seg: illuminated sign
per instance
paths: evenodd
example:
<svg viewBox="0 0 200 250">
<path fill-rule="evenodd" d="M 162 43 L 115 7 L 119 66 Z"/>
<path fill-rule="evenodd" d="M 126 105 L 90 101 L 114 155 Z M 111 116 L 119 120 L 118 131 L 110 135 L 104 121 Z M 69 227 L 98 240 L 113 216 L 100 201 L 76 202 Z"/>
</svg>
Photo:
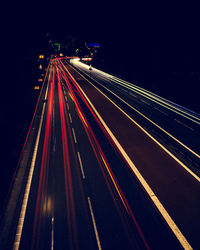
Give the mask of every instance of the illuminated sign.
<svg viewBox="0 0 200 250">
<path fill-rule="evenodd" d="M 56 42 L 55 41 L 54 45 L 57 46 L 58 50 L 59 52 L 61 48 L 61 44 Z"/>
<path fill-rule="evenodd" d="M 100 44 L 96 43 L 89 43 L 89 46 L 92 47 L 100 47 Z"/>
</svg>

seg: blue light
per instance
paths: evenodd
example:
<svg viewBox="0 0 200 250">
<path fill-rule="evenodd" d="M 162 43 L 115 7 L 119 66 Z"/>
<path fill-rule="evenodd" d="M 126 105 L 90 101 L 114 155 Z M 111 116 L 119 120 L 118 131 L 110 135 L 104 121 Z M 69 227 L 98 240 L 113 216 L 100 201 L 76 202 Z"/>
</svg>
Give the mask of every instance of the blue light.
<svg viewBox="0 0 200 250">
<path fill-rule="evenodd" d="M 96 43 L 89 43 L 89 46 L 94 47 L 100 47 L 100 44 Z"/>
</svg>

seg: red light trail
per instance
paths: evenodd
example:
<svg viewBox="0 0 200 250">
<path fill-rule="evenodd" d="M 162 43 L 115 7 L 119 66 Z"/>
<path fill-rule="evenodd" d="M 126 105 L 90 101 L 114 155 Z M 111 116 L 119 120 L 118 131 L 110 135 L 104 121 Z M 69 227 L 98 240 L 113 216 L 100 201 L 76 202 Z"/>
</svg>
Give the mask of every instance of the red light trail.
<svg viewBox="0 0 200 250">
<path fill-rule="evenodd" d="M 47 108 L 47 118 L 46 122 L 45 135 L 43 149 L 41 167 L 40 173 L 38 190 L 37 197 L 36 206 L 33 232 L 32 241 L 32 249 L 37 249 L 38 247 L 38 243 L 40 232 L 40 228 L 42 217 L 43 210 L 43 206 L 47 203 L 47 194 L 48 174 L 50 150 L 51 131 L 52 125 L 53 101 L 54 97 L 55 75 L 55 70 L 53 67 L 53 77 L 49 87 L 48 99 Z"/>
</svg>

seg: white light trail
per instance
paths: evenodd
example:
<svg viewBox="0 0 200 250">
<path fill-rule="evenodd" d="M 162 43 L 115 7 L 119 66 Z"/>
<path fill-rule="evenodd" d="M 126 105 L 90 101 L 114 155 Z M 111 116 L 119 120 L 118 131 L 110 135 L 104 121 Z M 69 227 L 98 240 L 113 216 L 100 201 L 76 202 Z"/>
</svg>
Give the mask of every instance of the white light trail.
<svg viewBox="0 0 200 250">
<path fill-rule="evenodd" d="M 135 85 L 111 75 L 104 72 L 93 67 L 93 71 L 105 79 L 113 81 L 119 85 L 120 85 L 143 96 L 148 99 L 182 116 L 200 125 L 200 114 L 197 114 L 197 113 L 179 105 L 175 103 L 157 95 L 149 91 Z M 80 62 L 79 59 L 71 59 L 70 62 L 75 65 L 81 70 L 87 71 L 83 73 L 88 73 L 89 71 L 89 66 L 85 64 Z"/>
<path fill-rule="evenodd" d="M 200 155 L 183 143 L 174 136 L 168 132 L 156 123 L 132 106 L 109 89 L 104 86 L 99 82 L 94 79 L 93 80 L 95 81 L 104 88 L 108 91 L 112 93 L 115 96 L 121 101 L 125 103 L 127 105 L 133 110 L 139 114 L 155 126 L 178 143 L 197 157 L 200 158 Z M 121 109 L 109 98 L 101 91 L 95 86 L 90 82 L 95 88 L 105 96 L 126 115 L 140 127 L 144 130 L 145 133 L 150 134 L 145 130 L 129 116 Z M 182 163 L 183 166 L 185 166 L 184 168 L 194 176 L 195 176 L 195 178 L 199 179 L 193 172 Z M 157 144 L 161 145 L 154 137 L 150 136 Z M 166 150 L 164 151 L 169 152 L 170 155 L 172 155 L 166 148 L 162 146 Z M 83 75 L 81 76 L 83 77 L 88 81 Z M 174 156 L 177 160 L 177 161 L 181 162 Z"/>
</svg>

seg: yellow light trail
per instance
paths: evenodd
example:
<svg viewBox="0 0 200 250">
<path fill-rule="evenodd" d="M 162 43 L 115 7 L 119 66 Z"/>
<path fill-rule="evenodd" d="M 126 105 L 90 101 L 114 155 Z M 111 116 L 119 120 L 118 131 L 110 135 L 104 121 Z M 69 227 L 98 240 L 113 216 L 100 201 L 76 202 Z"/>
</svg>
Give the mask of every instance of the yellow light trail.
<svg viewBox="0 0 200 250">
<path fill-rule="evenodd" d="M 108 167 L 106 162 L 102 154 L 100 153 L 102 159 L 107 170 L 107 172 L 108 172 L 110 177 L 112 181 L 119 196 L 124 206 L 128 213 L 128 209 L 121 194 L 115 181 L 109 169 L 109 167 Z"/>
</svg>

